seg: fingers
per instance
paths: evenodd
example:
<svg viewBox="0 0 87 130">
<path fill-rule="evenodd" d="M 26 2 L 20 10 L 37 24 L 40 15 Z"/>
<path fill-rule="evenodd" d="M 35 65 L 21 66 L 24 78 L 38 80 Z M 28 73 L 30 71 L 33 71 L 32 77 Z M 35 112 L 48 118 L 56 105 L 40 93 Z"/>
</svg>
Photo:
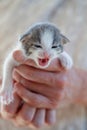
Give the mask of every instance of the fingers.
<svg viewBox="0 0 87 130">
<path fill-rule="evenodd" d="M 39 83 L 44 84 L 51 86 L 63 86 L 63 85 L 67 80 L 67 75 L 66 74 L 68 73 L 64 72 L 59 73 L 53 72 L 49 72 L 41 70 L 38 69 L 38 70 L 29 66 L 25 65 L 21 65 L 17 67 L 16 67 L 13 72 L 13 74 L 14 76 L 16 72 L 17 73 L 20 75 L 18 78 L 20 79 L 19 82 L 21 81 L 20 76 L 28 80 L 30 81 Z"/>
<path fill-rule="evenodd" d="M 26 64 L 27 65 L 37 68 L 38 68 L 38 67 L 34 61 L 30 59 L 25 61 L 25 59 L 23 55 L 23 52 L 19 50 L 18 50 L 14 52 L 13 55 L 14 58 L 17 62 Z M 48 65 L 50 66 L 44 69 L 44 70 L 51 71 L 62 71 L 64 69 L 61 65 L 60 60 L 57 59 L 59 58 L 54 58 L 56 59 L 53 59 L 50 65 Z"/>
<path fill-rule="evenodd" d="M 46 123 L 50 125 L 51 125 L 55 124 L 56 120 L 56 110 L 52 109 L 47 109 L 46 114 Z"/>
<path fill-rule="evenodd" d="M 36 83 L 37 82 L 32 82 L 28 80 L 27 80 L 22 77 L 16 72 L 14 76 L 14 80 L 16 80 L 16 81 L 21 83 L 24 87 L 31 91 L 35 92 L 47 97 L 54 98 L 54 94 L 56 98 L 57 96 L 58 98 L 58 92 L 60 92 L 62 88 L 62 87 L 59 86 L 57 89 L 56 86 L 50 86 L 42 84 Z"/>
<path fill-rule="evenodd" d="M 17 115 L 16 118 L 15 118 L 12 120 L 15 125 L 18 126 L 26 127 L 33 128 L 40 128 L 43 127 L 47 122 L 49 125 L 53 125 L 54 124 L 54 120 L 52 120 L 56 117 L 54 111 L 55 110 L 48 110 L 41 108 L 43 109 L 36 109 L 32 107 L 31 107 L 27 104 L 24 103 L 23 107 L 22 108 Z"/>
<path fill-rule="evenodd" d="M 31 107 L 27 104 L 24 103 L 23 107 L 22 108 L 17 115 L 15 119 L 17 123 L 17 125 L 22 126 L 28 126 L 30 124 L 34 117 L 36 110 L 36 108 L 32 107 Z"/>
<path fill-rule="evenodd" d="M 32 106 L 39 108 L 53 108 L 57 107 L 57 101 L 56 103 L 54 99 L 54 101 L 49 99 L 46 97 L 39 94 L 34 93 L 30 91 L 23 87 L 24 86 L 18 83 L 16 84 L 15 85 L 15 92 L 27 103 Z"/>
<path fill-rule="evenodd" d="M 33 120 L 32 123 L 36 128 L 39 128 L 43 126 L 44 124 L 45 126 L 45 120 L 46 110 L 44 109 L 37 109 L 37 111 L 36 112 Z"/>
<path fill-rule="evenodd" d="M 1 115 L 4 119 L 13 118 L 15 116 L 19 106 L 20 106 L 21 102 L 21 100 L 16 94 L 14 97 L 14 101 L 8 105 L 5 105 L 1 104 Z"/>
<path fill-rule="evenodd" d="M 28 80 L 37 82 L 45 84 L 43 83 L 45 83 L 49 85 L 52 85 L 50 84 L 55 83 L 55 80 L 57 76 L 57 73 L 53 74 L 55 73 L 43 71 L 38 69 L 38 70 L 29 66 L 25 65 L 21 65 L 19 66 L 14 69 L 14 74 L 16 72 L 26 79 Z"/>
<path fill-rule="evenodd" d="M 37 128 L 39 128 L 43 126 L 43 124 L 44 126 L 46 122 L 48 125 L 52 125 L 55 124 L 56 120 L 56 110 L 51 109 L 45 110 L 47 109 L 37 109 L 36 113 L 35 114 L 34 118 L 32 122 L 33 123 L 31 124 Z"/>
</svg>

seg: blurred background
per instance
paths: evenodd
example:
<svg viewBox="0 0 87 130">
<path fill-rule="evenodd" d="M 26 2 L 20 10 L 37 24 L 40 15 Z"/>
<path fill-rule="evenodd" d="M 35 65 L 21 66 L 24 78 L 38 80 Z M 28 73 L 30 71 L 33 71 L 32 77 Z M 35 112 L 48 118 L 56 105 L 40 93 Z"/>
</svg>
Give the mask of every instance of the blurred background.
<svg viewBox="0 0 87 130">
<path fill-rule="evenodd" d="M 65 46 L 66 51 L 71 55 L 74 61 L 74 65 L 76 66 L 87 70 L 87 57 L 86 59 L 87 53 L 87 0 L 13 0 L 15 1 L 9 0 L 0 0 L 0 76 L 2 73 L 2 68 L 3 62 L 8 53 L 16 44 L 19 36 L 30 26 L 34 23 L 44 21 L 48 21 L 54 23 L 60 29 L 63 34 L 69 38 L 71 42 Z M 58 110 L 57 117 L 58 118 L 57 122 L 53 127 L 49 128 L 45 128 L 45 130 L 47 129 L 52 130 L 87 130 L 87 111 L 85 107 L 72 104 L 64 108 Z M 1 119 L 0 122 L 0 129 L 3 130 L 20 130 L 20 128 L 17 128 L 10 123 Z M 21 130 L 26 130 L 22 128 L 21 128 Z"/>
</svg>

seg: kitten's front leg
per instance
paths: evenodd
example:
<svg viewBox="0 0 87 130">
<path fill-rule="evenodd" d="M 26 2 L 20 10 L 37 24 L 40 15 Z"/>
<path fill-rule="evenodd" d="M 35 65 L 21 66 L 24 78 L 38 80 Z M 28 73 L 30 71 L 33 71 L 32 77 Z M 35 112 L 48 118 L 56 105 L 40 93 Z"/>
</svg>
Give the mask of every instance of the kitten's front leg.
<svg viewBox="0 0 87 130">
<path fill-rule="evenodd" d="M 64 51 L 64 52 L 60 54 L 59 59 L 61 63 L 62 66 L 66 69 L 70 69 L 72 67 L 73 63 L 73 62 L 70 56 Z"/>
<path fill-rule="evenodd" d="M 3 77 L 2 86 L 0 92 L 0 99 L 3 104 L 8 104 L 13 101 L 13 84 L 12 75 L 12 71 L 15 66 L 17 66 L 17 63 L 13 58 L 12 54 L 13 53 L 9 54 L 10 55 L 6 58 L 3 69 Z"/>
</svg>

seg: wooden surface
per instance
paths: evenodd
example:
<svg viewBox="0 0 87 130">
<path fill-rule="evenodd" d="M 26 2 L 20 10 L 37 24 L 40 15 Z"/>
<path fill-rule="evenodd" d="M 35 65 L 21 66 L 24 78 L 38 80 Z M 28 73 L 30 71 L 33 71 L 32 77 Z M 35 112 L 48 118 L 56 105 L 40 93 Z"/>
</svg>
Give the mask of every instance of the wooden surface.
<svg viewBox="0 0 87 130">
<path fill-rule="evenodd" d="M 0 75 L 2 71 L 2 67 L 5 56 L 7 56 L 8 51 L 12 49 L 15 45 L 17 41 L 19 35 L 23 32 L 31 25 L 36 22 L 44 21 L 48 21 L 52 22 L 57 25 L 57 26 L 62 32 L 64 34 L 70 39 L 71 43 L 71 44 L 66 45 L 65 49 L 67 50 L 67 51 L 72 57 L 74 61 L 75 66 L 77 66 L 81 68 L 87 69 L 87 57 L 86 59 L 87 51 L 87 0 L 13 0 L 15 1 L 9 0 L 0 0 Z M 71 105 L 61 109 L 58 109 L 57 118 L 58 118 L 57 122 L 54 127 L 49 128 L 45 128 L 45 130 L 86 130 L 87 126 L 86 112 L 86 108 L 83 106 L 73 105 Z M 20 130 L 20 129 L 15 127 L 10 123 L 1 119 L 0 124 L 0 130 Z M 22 129 L 21 130 L 25 130 L 25 128 L 21 128 Z"/>
</svg>

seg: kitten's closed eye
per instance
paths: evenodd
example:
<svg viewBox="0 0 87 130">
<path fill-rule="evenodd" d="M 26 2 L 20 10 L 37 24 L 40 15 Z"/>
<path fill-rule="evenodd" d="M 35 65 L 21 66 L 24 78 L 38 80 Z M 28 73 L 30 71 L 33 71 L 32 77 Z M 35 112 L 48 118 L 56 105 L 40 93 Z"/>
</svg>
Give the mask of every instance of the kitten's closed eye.
<svg viewBox="0 0 87 130">
<path fill-rule="evenodd" d="M 58 48 L 61 49 L 63 47 L 60 45 L 53 45 L 52 48 L 54 49 Z"/>
<path fill-rule="evenodd" d="M 61 45 L 53 45 L 52 48 L 53 49 L 58 53 L 56 54 L 59 54 L 63 52 L 63 46 Z"/>
<path fill-rule="evenodd" d="M 53 46 L 51 47 L 53 48 L 57 48 L 59 46 L 55 45 Z"/>
<path fill-rule="evenodd" d="M 43 48 L 41 46 L 36 44 L 37 45 L 33 45 L 34 47 L 39 48 Z"/>
</svg>

